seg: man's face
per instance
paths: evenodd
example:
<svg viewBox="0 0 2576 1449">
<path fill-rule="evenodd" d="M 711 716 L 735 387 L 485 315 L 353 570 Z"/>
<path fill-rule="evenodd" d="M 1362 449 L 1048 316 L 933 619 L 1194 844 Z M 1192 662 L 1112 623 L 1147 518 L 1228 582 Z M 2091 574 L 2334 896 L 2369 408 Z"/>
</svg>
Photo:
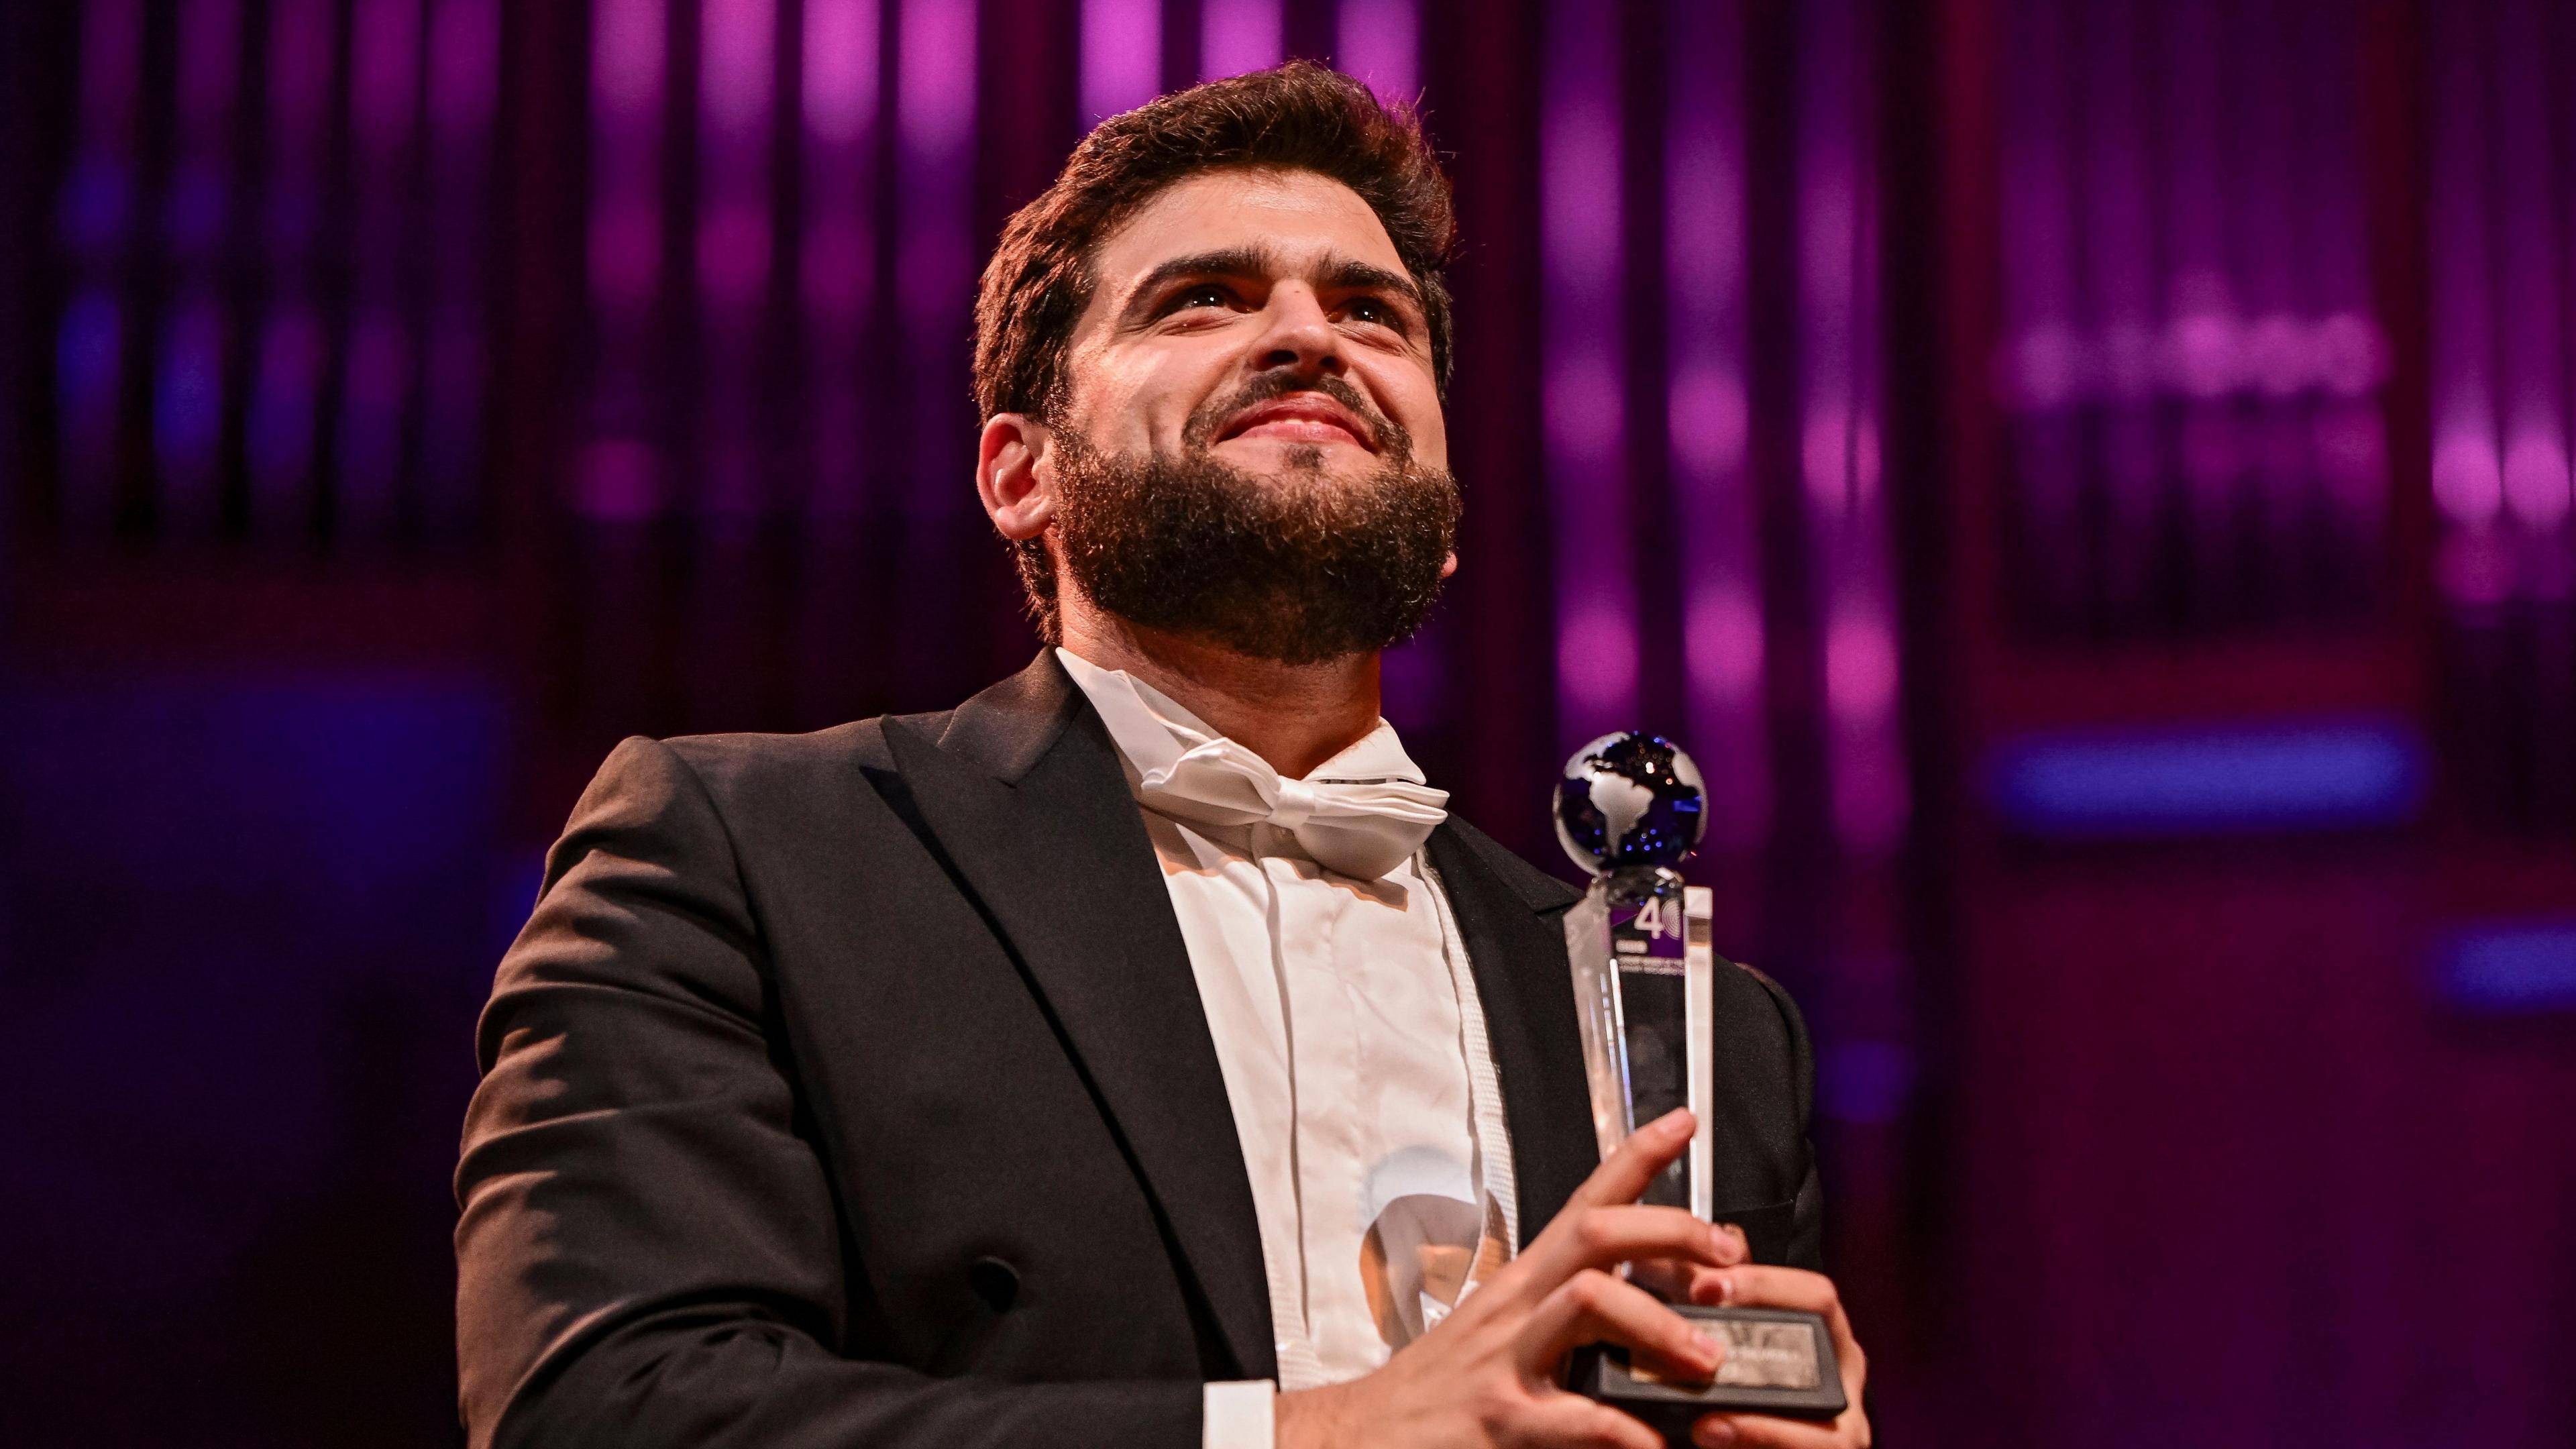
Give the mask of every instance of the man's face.
<svg viewBox="0 0 2576 1449">
<path fill-rule="evenodd" d="M 1347 186 L 1307 171 L 1226 170 L 1185 179 L 1161 191 L 1100 245 L 1093 261 L 1096 286 L 1067 349 L 1068 404 L 1061 422 L 1095 453 L 1173 459 L 1203 445 L 1214 459 L 1257 477 L 1355 479 L 1410 450 L 1411 462 L 1446 469 L 1445 431 L 1421 298 L 1374 211 Z"/>
<path fill-rule="evenodd" d="M 1166 188 L 1098 248 L 1094 297 L 1069 340 L 1066 399 L 1044 422 L 1008 415 L 987 422 L 978 484 L 999 529 L 1017 539 L 1044 533 L 1059 570 L 1097 610 L 1139 626 L 1217 644 L 1246 656 L 1302 665 L 1385 649 L 1418 629 L 1450 568 L 1458 513 L 1421 298 L 1374 213 L 1348 188 L 1310 173 L 1236 170 L 1203 175 Z"/>
</svg>

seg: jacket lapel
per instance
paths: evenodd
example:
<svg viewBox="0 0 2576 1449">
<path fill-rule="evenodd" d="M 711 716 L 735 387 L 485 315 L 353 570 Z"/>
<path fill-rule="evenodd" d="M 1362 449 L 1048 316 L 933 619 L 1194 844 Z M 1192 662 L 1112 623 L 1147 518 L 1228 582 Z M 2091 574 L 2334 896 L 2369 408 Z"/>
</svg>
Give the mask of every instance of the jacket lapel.
<svg viewBox="0 0 2576 1449">
<path fill-rule="evenodd" d="M 1050 652 L 1032 666 L 960 707 L 935 742 L 901 718 L 886 721 L 888 745 L 926 824 L 1001 934 L 1065 1041 L 1152 1201 L 1167 1240 L 1200 1289 L 1218 1337 L 1245 1378 L 1275 1377 L 1276 1365 L 1258 1223 L 1222 1076 L 1182 936 L 1147 835 L 1106 732 Z"/>
<path fill-rule="evenodd" d="M 1600 1162 L 1591 1120 L 1562 917 L 1579 893 L 1534 868 L 1454 816 L 1432 834 L 1427 846 L 1466 945 L 1502 1090 L 1513 1156 L 1521 1246 L 1526 1248 Z"/>
</svg>

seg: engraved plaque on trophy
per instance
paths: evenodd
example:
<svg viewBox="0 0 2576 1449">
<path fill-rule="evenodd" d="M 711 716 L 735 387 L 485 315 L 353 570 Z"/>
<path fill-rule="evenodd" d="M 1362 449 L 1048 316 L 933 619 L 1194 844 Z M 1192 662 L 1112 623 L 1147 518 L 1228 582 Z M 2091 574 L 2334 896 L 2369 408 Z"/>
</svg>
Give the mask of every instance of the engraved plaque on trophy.
<svg viewBox="0 0 2576 1449">
<path fill-rule="evenodd" d="M 1554 814 L 1560 842 L 1594 878 L 1584 900 L 1568 912 L 1566 929 L 1596 1136 L 1605 1158 L 1639 1126 L 1683 1105 L 1692 1109 L 1698 1129 L 1686 1152 L 1648 1186 L 1643 1202 L 1685 1208 L 1705 1220 L 1724 1220 L 1714 1206 L 1714 994 L 1718 970 L 1736 970 L 1713 951 L 1711 890 L 1685 884 L 1676 867 L 1695 850 L 1706 830 L 1707 793 L 1695 763 L 1671 741 L 1647 734 L 1618 732 L 1577 750 L 1557 785 Z M 1652 1372 L 1615 1346 L 1597 1345 L 1574 1356 L 1571 1387 L 1633 1414 L 1682 1445 L 1697 1417 L 1718 1410 L 1830 1419 L 1846 1407 L 1829 1329 L 1815 1313 L 1755 1308 L 1714 1308 L 1678 1303 L 1671 1306 L 1726 1347 L 1725 1357 L 1709 1382 L 1685 1383 Z"/>
</svg>

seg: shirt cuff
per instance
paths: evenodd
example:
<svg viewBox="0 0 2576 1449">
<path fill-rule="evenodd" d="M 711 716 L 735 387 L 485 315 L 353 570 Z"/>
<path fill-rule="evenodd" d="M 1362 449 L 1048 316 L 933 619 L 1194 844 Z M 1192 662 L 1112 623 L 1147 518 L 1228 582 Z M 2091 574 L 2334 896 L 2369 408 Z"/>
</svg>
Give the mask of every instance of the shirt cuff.
<svg viewBox="0 0 2576 1449">
<path fill-rule="evenodd" d="M 1204 1401 L 1202 1449 L 1274 1449 L 1275 1437 L 1274 1402 L 1276 1386 L 1272 1380 L 1210 1382 L 1203 1385 Z"/>
</svg>

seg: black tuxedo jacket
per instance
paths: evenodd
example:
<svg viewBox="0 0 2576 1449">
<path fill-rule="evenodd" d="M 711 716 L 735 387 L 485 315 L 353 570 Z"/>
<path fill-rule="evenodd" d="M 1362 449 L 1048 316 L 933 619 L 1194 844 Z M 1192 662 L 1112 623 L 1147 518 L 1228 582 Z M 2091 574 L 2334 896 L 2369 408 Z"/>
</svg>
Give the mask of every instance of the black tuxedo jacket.
<svg viewBox="0 0 2576 1449">
<path fill-rule="evenodd" d="M 868 720 L 809 735 L 628 739 L 608 759 L 551 855 L 538 908 L 500 967 L 478 1042 L 485 1075 L 469 1111 L 457 1179 L 461 1405 L 476 1446 L 1197 1446 L 1203 1382 L 1276 1373 L 1256 1216 L 1211 1037 L 1158 864 L 1105 729 L 1051 654 L 950 713 Z M 1505 1096 L 1524 1240 L 1542 1228 L 1596 1163 L 1560 916 L 1576 894 L 1453 817 L 1428 844 L 1467 946 Z M 1765 1260 L 1818 1265 L 1819 1199 L 1807 1141 L 1812 1066 L 1798 1013 L 1775 985 L 1749 970 L 1719 973 L 1718 1202 Z"/>
</svg>

